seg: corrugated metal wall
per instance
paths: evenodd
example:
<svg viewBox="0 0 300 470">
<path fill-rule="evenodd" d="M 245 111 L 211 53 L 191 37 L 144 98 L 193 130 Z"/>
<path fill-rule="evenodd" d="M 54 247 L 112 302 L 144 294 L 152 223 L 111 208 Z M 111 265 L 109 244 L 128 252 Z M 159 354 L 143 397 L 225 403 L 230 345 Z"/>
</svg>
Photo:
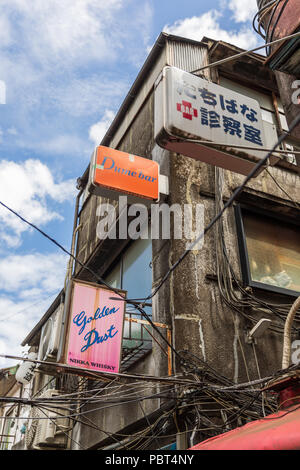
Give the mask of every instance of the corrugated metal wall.
<svg viewBox="0 0 300 470">
<path fill-rule="evenodd" d="M 168 65 L 177 67 L 188 72 L 192 72 L 198 69 L 203 66 L 208 65 L 208 56 L 207 47 L 199 43 L 199 45 L 189 43 L 174 41 L 167 39 L 167 63 Z M 203 71 L 205 77 L 209 79 L 210 75 L 209 73 L 209 69 Z"/>
</svg>

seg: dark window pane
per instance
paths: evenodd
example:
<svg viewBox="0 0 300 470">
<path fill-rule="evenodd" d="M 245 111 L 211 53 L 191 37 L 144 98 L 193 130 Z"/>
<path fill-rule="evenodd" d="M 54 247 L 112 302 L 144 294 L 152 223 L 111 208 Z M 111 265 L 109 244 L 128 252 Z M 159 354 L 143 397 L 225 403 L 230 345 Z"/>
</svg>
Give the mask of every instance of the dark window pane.
<svg viewBox="0 0 300 470">
<path fill-rule="evenodd" d="M 106 282 L 111 286 L 117 289 L 121 289 L 121 263 L 119 262 L 106 278 Z"/>
<path fill-rule="evenodd" d="M 152 255 L 152 247 L 151 240 L 136 240 L 123 255 L 123 289 L 128 292 L 128 298 L 134 299 L 137 298 L 144 298 L 151 293 L 152 283 L 152 271 L 151 267 Z M 146 308 L 146 312 L 151 315 L 151 308 Z"/>
</svg>

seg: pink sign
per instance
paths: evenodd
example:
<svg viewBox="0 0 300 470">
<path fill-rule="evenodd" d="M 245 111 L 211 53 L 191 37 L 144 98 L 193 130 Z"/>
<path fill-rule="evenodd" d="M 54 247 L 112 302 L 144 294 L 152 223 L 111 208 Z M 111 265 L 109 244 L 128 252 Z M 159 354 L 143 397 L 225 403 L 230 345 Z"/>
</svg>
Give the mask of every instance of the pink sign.
<svg viewBox="0 0 300 470">
<path fill-rule="evenodd" d="M 119 372 L 122 345 L 125 302 L 111 299 L 124 298 L 125 293 L 118 294 L 103 287 L 87 283 L 74 282 L 73 291 L 73 296 L 69 321 L 69 331 L 67 339 L 66 352 L 66 363 L 73 366 L 108 372 Z"/>
</svg>

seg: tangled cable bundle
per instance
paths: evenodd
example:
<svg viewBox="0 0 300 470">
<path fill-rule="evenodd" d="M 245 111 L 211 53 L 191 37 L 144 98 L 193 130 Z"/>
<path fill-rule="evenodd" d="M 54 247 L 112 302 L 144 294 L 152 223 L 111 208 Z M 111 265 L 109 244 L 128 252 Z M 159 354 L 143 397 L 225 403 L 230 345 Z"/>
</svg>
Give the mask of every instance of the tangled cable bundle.
<svg viewBox="0 0 300 470">
<path fill-rule="evenodd" d="M 288 3 L 288 0 L 274 0 L 267 3 L 263 0 L 259 4 L 259 10 L 256 14 L 253 20 L 253 27 L 256 32 L 264 39 L 266 43 L 272 42 L 276 28 L 283 13 Z M 267 49 L 267 54 L 270 55 L 270 46 Z"/>
</svg>

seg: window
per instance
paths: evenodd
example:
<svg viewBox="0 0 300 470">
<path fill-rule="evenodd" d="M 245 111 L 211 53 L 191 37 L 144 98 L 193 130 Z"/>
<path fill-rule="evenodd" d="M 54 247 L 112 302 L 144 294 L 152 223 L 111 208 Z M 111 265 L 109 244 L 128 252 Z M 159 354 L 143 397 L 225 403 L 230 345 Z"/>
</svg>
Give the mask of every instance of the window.
<svg viewBox="0 0 300 470">
<path fill-rule="evenodd" d="M 133 242 L 119 258 L 105 279 L 109 284 L 116 288 L 127 290 L 127 298 L 132 299 L 140 299 L 144 298 L 151 292 L 152 286 L 152 271 L 151 267 L 152 259 L 152 247 L 151 240 L 144 240 L 140 239 Z M 144 320 L 136 309 L 130 305 L 127 305 L 124 327 L 123 342 L 122 367 L 128 367 L 139 358 L 145 355 L 152 347 L 152 339 L 149 333 L 149 325 L 143 324 L 139 321 Z M 152 317 L 152 310 L 151 306 L 146 306 L 145 310 L 148 315 Z"/>
<path fill-rule="evenodd" d="M 241 206 L 236 206 L 236 215 L 243 279 L 246 284 L 255 287 L 262 288 L 274 292 L 296 296 L 300 295 L 300 263 L 299 228 L 296 224 L 280 219 L 275 216 L 271 217 L 269 213 L 257 212 Z"/>
</svg>

